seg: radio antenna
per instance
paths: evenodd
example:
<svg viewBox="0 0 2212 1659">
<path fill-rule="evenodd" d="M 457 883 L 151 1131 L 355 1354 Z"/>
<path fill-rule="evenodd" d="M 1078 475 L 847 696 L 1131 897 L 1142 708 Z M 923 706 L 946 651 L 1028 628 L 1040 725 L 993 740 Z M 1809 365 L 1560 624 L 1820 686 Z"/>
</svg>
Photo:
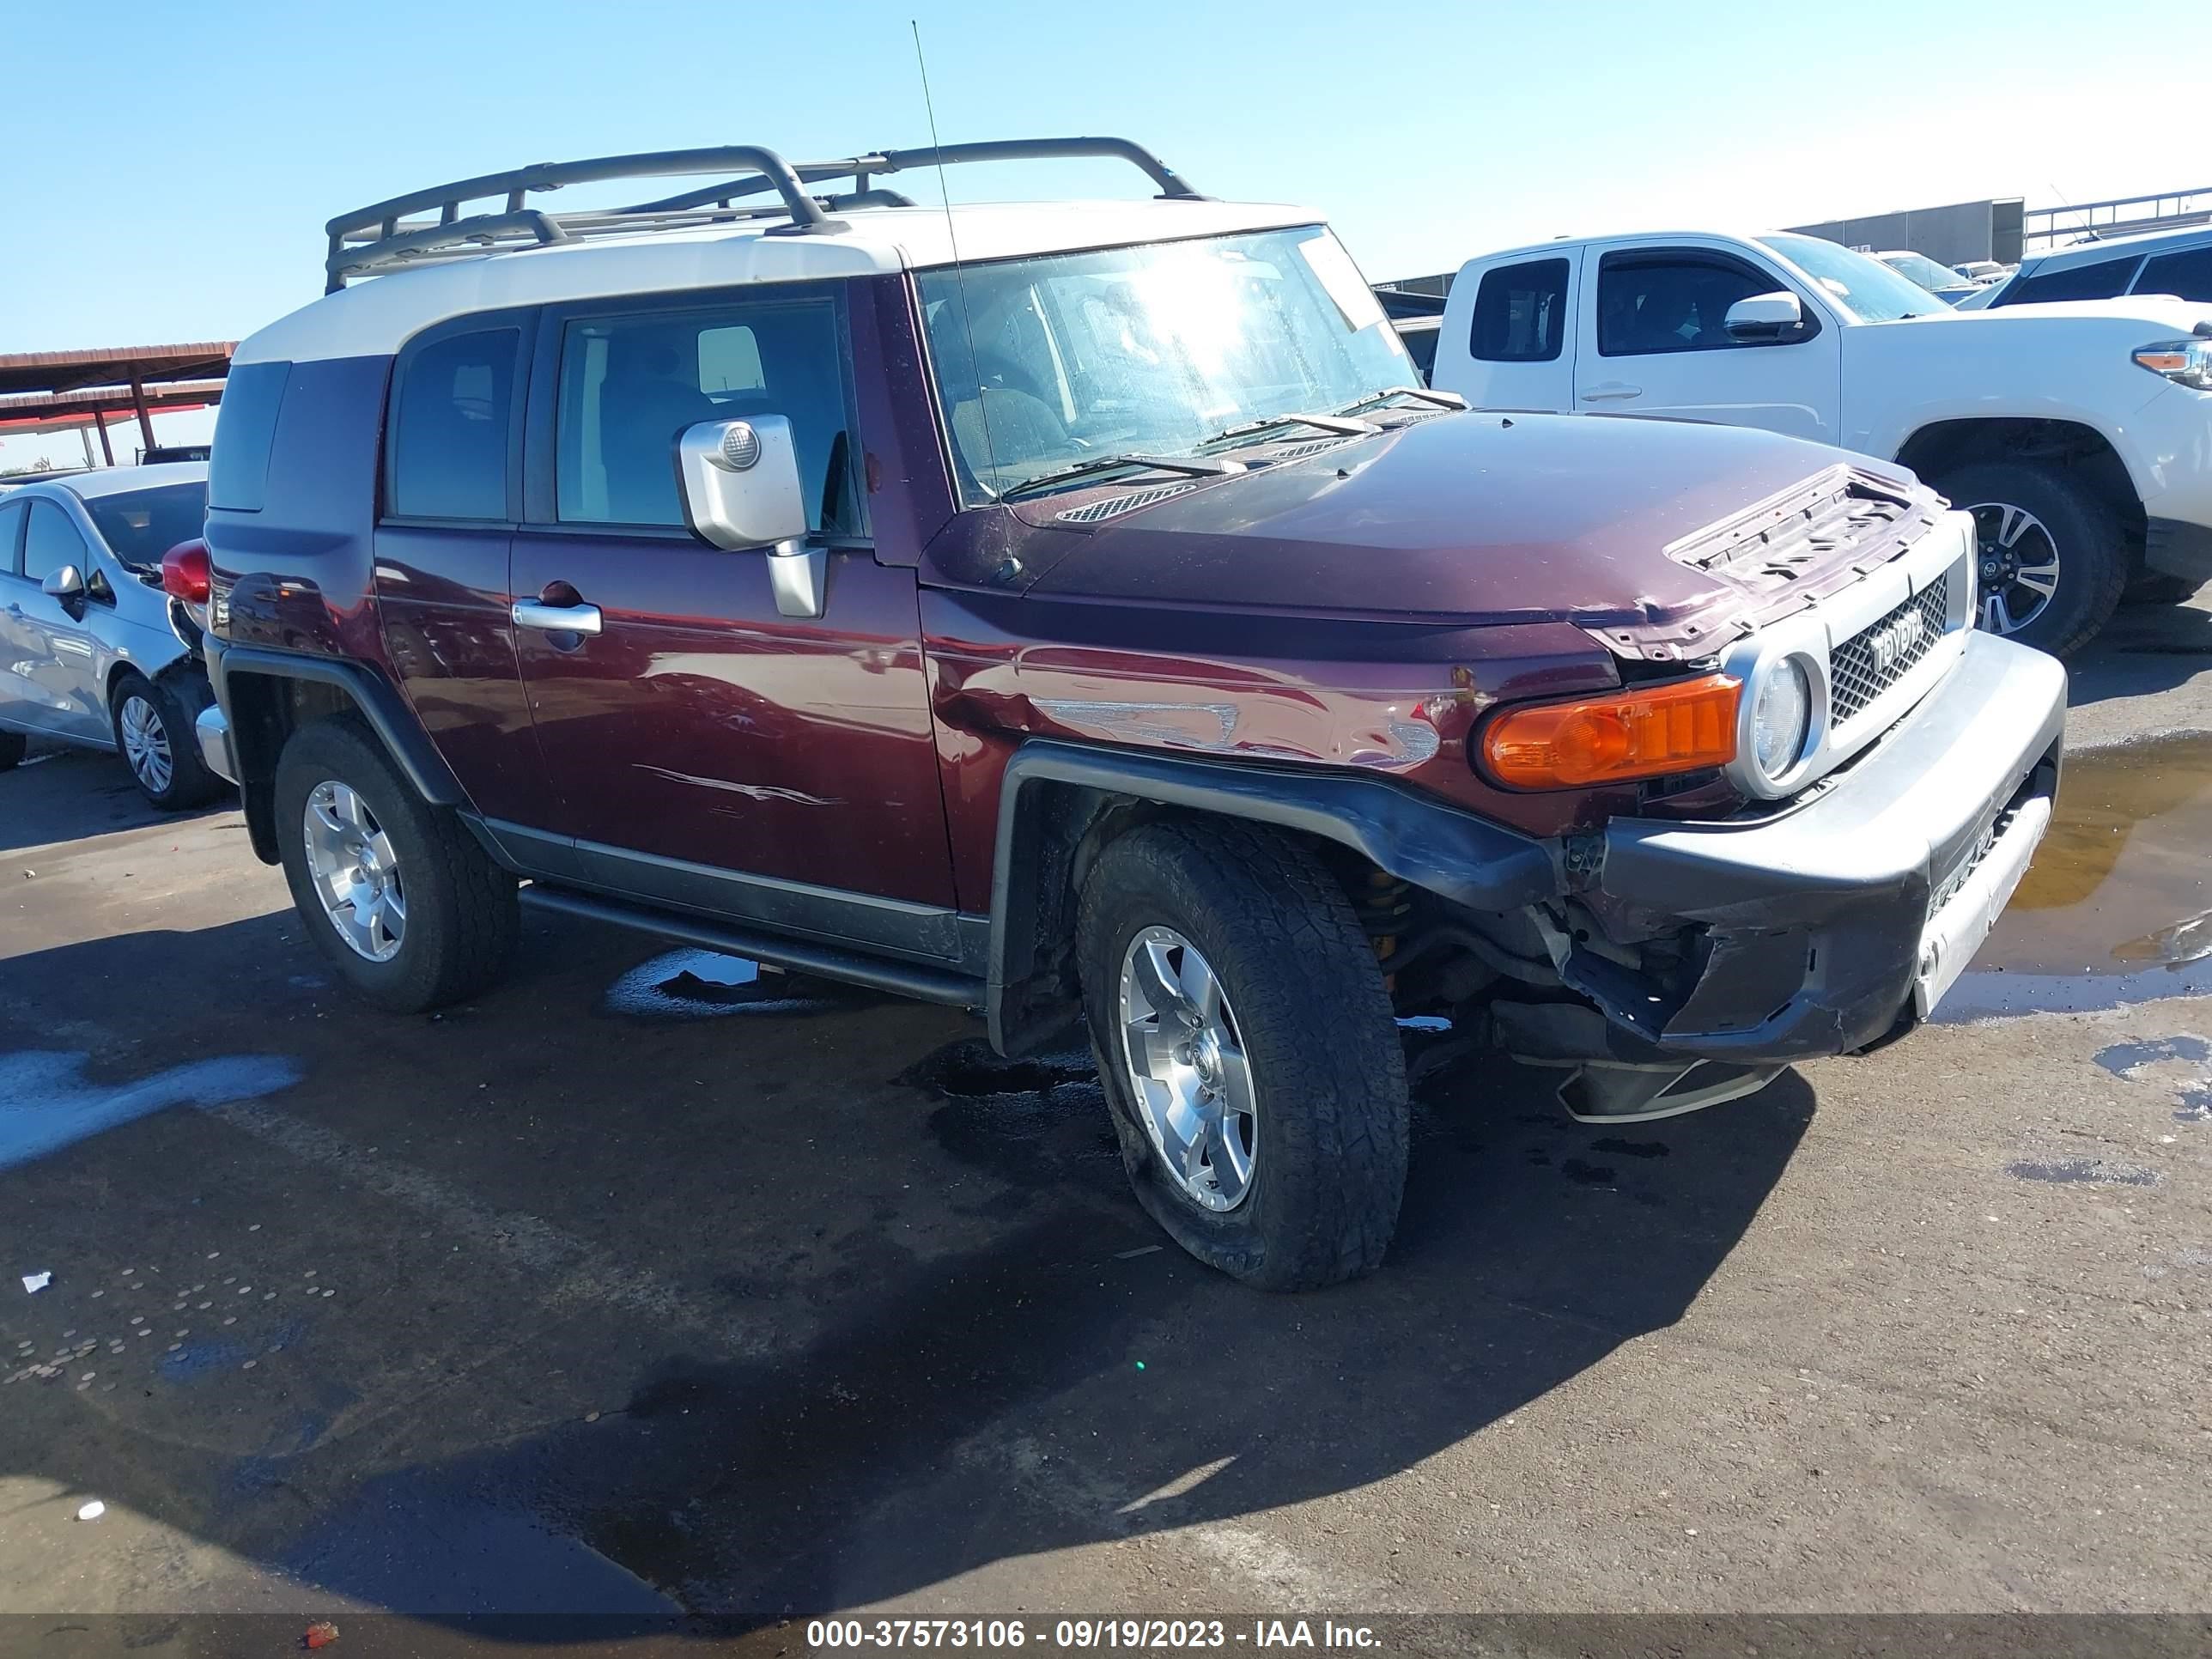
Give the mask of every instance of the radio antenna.
<svg viewBox="0 0 2212 1659">
<path fill-rule="evenodd" d="M 996 500 L 995 483 L 1000 476 L 991 431 L 988 408 L 974 341 L 972 324 L 943 155 L 935 118 L 918 21 L 910 19 L 932 147 L 935 154 L 942 201 L 946 220 L 948 241 L 961 307 L 963 331 L 969 353 L 969 368 L 975 383 L 975 399 L 994 484 L 983 487 Z"/>
</svg>

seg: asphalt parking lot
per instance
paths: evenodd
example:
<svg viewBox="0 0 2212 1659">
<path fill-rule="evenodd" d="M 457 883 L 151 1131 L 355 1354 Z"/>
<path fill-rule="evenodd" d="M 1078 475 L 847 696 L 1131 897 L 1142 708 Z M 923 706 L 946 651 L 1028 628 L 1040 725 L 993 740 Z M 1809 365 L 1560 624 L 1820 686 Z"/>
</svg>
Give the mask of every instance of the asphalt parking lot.
<svg viewBox="0 0 2212 1659">
<path fill-rule="evenodd" d="M 0 779 L 0 1611 L 49 1615 L 410 1613 L 431 1627 L 477 1613 L 708 1613 L 750 1627 L 845 1608 L 927 1612 L 2185 1610 L 2212 1606 L 2212 967 L 2211 897 L 2212 612 L 2131 610 L 2079 672 L 2063 822 L 1948 1023 L 1872 1058 L 1809 1066 L 1743 1103 L 1611 1133 L 1567 1121 L 1534 1072 L 1459 1077 L 1424 1092 L 1400 1243 L 1372 1280 L 1297 1299 L 1246 1292 L 1167 1249 L 1126 1193 L 1086 1061 L 992 1062 L 975 1024 L 950 1012 L 781 982 L 577 924 L 532 921 L 514 981 L 442 1018 L 384 1017 L 341 996 L 230 810 L 155 821 L 112 759 L 56 754 Z"/>
</svg>

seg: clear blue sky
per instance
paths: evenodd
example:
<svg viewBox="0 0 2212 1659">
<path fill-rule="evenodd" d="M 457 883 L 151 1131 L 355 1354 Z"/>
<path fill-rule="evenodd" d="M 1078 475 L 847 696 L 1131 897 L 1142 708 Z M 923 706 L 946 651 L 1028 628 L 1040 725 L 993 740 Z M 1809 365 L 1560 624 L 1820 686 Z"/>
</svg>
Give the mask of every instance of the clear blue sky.
<svg viewBox="0 0 2212 1659">
<path fill-rule="evenodd" d="M 10 64 L 0 166 L 0 351 L 239 337 L 319 293 L 322 222 L 335 212 L 414 187 L 526 161 L 632 150 L 756 141 L 801 158 L 927 142 L 908 19 L 920 18 L 943 138 L 1107 131 L 1146 142 L 1208 194 L 1310 204 L 1328 214 L 1372 279 L 1443 270 L 1492 247 L 1552 235 L 1660 225 L 1775 224 L 1990 195 L 2025 195 L 2032 205 L 2212 183 L 2201 88 L 2207 0 L 2072 3 L 1866 0 L 1842 8 L 1565 3 L 1402 5 L 966 0 L 572 5 L 556 0 L 394 0 L 339 8 L 238 0 L 35 7 L 15 0 L 5 30 Z M 954 174 L 960 196 L 1136 193 L 1137 174 L 1092 163 Z M 0 465 L 79 454 L 74 434 L 0 441 Z M 180 441 L 206 428 L 182 416 L 162 428 Z"/>
</svg>

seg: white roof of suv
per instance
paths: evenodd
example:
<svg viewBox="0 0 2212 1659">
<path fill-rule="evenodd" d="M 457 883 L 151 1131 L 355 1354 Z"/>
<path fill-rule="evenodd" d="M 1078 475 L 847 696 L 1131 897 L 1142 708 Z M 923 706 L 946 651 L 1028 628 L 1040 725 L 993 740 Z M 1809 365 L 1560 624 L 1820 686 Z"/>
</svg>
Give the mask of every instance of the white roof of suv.
<svg viewBox="0 0 2212 1659">
<path fill-rule="evenodd" d="M 376 276 L 325 296 L 240 342 L 233 364 L 388 354 L 434 321 L 474 312 L 596 296 L 841 277 L 1317 223 L 1323 216 L 1300 207 L 1188 199 L 991 204 L 942 207 L 878 207 L 839 210 L 839 228 L 795 236 L 779 221 L 655 230 L 491 251 Z"/>
<path fill-rule="evenodd" d="M 384 355 L 434 322 L 478 311 L 612 295 L 836 277 L 1312 224 L 1321 216 L 1297 207 L 1224 204 L 1203 197 L 1152 153 L 1124 138 L 1092 137 L 990 140 L 796 164 L 758 146 L 725 146 L 543 163 L 418 190 L 331 220 L 326 296 L 239 345 L 234 363 Z M 1127 161 L 1160 187 L 1157 200 L 1070 201 L 926 208 L 879 182 L 905 171 L 942 179 L 949 166 L 1081 157 Z M 530 198 L 574 185 L 672 176 L 714 181 L 636 204 L 557 213 L 531 205 Z M 843 179 L 851 190 L 817 193 Z M 381 276 L 349 289 L 349 277 Z"/>
</svg>

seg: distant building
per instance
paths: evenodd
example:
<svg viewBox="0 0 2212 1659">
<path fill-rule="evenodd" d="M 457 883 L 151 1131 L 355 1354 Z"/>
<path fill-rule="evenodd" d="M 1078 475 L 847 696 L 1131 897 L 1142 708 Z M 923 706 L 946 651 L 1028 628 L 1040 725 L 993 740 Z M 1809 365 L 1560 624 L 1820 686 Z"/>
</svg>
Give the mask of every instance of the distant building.
<svg viewBox="0 0 2212 1659">
<path fill-rule="evenodd" d="M 2022 258 L 2025 210 L 2023 198 L 1996 198 L 1896 211 L 1790 227 L 1792 230 L 1867 251 L 1912 250 L 1947 266 L 1984 259 L 2013 265 Z"/>
</svg>

